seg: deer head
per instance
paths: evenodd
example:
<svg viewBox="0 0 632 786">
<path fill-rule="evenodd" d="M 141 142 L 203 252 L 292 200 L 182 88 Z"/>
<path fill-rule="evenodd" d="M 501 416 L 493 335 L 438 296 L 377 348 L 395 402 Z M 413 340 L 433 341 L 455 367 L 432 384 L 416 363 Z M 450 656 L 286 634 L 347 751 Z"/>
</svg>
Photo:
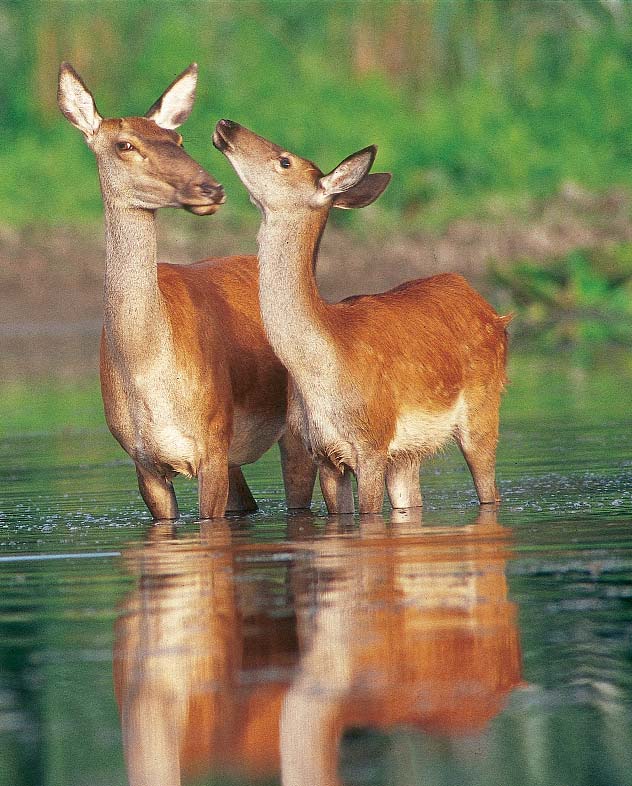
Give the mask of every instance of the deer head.
<svg viewBox="0 0 632 786">
<path fill-rule="evenodd" d="M 329 210 L 332 206 L 345 209 L 365 207 L 376 200 L 388 185 L 392 175 L 385 173 L 368 174 L 378 150 L 374 145 L 352 154 L 326 175 L 312 162 L 295 155 L 272 143 L 233 121 L 223 119 L 218 122 L 213 137 L 214 146 L 226 155 L 249 192 L 253 201 L 264 213 L 268 210 L 296 212 L 302 208 L 308 210 Z"/>
<path fill-rule="evenodd" d="M 105 119 L 99 114 L 93 97 L 81 78 L 69 63 L 61 63 L 57 99 L 61 112 L 82 134 L 96 157 L 104 199 L 119 207 L 153 210 L 164 207 L 182 207 L 197 215 L 213 214 L 225 200 L 222 186 L 183 150 L 181 136 L 176 130 L 189 116 L 194 102 L 198 68 L 194 63 L 178 76 L 143 117 L 129 117 Z"/>
</svg>

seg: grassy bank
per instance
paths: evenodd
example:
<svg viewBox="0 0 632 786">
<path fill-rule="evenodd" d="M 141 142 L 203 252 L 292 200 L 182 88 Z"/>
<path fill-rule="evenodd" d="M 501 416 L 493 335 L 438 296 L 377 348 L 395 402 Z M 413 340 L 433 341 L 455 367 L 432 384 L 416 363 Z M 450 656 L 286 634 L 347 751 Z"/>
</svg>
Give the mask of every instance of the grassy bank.
<svg viewBox="0 0 632 786">
<path fill-rule="evenodd" d="M 10 224 L 82 222 L 100 215 L 100 202 L 93 162 L 78 133 L 63 120 L 55 105 L 56 73 L 61 59 L 72 61 L 94 91 L 102 114 L 141 113 L 191 60 L 201 64 L 197 107 L 183 130 L 188 150 L 224 182 L 230 194 L 224 220 L 238 227 L 251 210 L 243 189 L 222 157 L 210 148 L 210 132 L 218 117 L 232 117 L 329 168 L 353 150 L 375 141 L 380 148 L 377 166 L 394 172 L 394 182 L 374 210 L 373 223 L 388 230 L 444 227 L 457 217 L 520 213 L 531 200 L 549 197 L 570 185 L 598 192 L 619 184 L 632 187 L 632 150 L 628 108 L 632 103 L 632 6 L 624 3 L 551 2 L 365 0 L 361 2 L 223 0 L 219 2 L 40 2 L 0 2 L 0 37 L 5 61 L 0 89 L 0 128 L 12 141 L 0 151 L 0 216 Z M 337 222 L 354 222 L 354 216 L 337 214 Z"/>
</svg>

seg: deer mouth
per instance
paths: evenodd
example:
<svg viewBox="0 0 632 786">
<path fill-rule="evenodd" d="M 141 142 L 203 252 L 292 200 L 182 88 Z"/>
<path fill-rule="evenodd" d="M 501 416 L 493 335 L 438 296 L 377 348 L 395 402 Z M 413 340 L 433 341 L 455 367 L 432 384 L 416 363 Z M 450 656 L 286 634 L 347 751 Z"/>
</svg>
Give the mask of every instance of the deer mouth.
<svg viewBox="0 0 632 786">
<path fill-rule="evenodd" d="M 210 180 L 206 180 L 198 183 L 188 189 L 189 193 L 181 195 L 181 205 L 187 211 L 199 216 L 210 215 L 216 212 L 226 201 L 226 196 L 223 187 L 219 184 Z"/>
<path fill-rule="evenodd" d="M 214 214 L 225 200 L 224 197 L 219 203 L 195 204 L 183 204 L 182 207 L 189 212 L 195 215 L 202 216 Z"/>
</svg>

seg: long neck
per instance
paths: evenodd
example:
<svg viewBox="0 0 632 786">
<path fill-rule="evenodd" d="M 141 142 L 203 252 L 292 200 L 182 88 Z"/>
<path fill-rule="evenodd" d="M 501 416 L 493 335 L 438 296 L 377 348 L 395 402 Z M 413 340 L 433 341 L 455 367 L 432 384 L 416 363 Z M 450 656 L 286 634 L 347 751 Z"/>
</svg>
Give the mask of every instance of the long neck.
<svg viewBox="0 0 632 786">
<path fill-rule="evenodd" d="M 125 208 L 110 204 L 106 199 L 105 205 L 106 257 L 104 291 L 104 324 L 106 336 L 111 347 L 127 361 L 137 357 L 137 348 L 143 348 L 146 353 L 158 342 L 165 329 L 165 322 L 157 275 L 155 218 L 152 211 Z"/>
<path fill-rule="evenodd" d="M 294 377 L 300 379 L 301 372 L 318 373 L 326 359 L 333 363 L 333 346 L 326 319 L 329 306 L 319 295 L 314 275 L 317 252 L 327 216 L 315 211 L 303 216 L 266 215 L 263 219 L 259 233 L 260 301 L 263 322 L 269 340 L 276 354 Z"/>
</svg>

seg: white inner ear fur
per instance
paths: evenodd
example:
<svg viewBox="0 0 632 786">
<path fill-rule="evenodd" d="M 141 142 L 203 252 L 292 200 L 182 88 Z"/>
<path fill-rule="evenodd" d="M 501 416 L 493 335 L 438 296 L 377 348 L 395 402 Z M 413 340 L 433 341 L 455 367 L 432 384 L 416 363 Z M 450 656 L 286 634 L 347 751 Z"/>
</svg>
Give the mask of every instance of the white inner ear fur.
<svg viewBox="0 0 632 786">
<path fill-rule="evenodd" d="M 74 125 L 88 138 L 92 137 L 99 130 L 102 120 L 98 112 L 92 95 L 72 73 L 67 71 L 61 74 L 59 85 L 60 107 L 69 121 Z"/>
<path fill-rule="evenodd" d="M 319 190 L 321 190 L 324 197 L 330 197 L 348 190 L 358 184 L 366 175 L 371 167 L 373 159 L 373 155 L 367 151 L 363 151 L 346 159 L 342 162 L 331 172 L 320 179 L 319 184 Z"/>
<path fill-rule="evenodd" d="M 191 111 L 194 103 L 198 72 L 195 65 L 189 68 L 170 86 L 147 114 L 147 118 L 153 120 L 156 124 L 165 129 L 175 129 L 185 122 Z"/>
</svg>

